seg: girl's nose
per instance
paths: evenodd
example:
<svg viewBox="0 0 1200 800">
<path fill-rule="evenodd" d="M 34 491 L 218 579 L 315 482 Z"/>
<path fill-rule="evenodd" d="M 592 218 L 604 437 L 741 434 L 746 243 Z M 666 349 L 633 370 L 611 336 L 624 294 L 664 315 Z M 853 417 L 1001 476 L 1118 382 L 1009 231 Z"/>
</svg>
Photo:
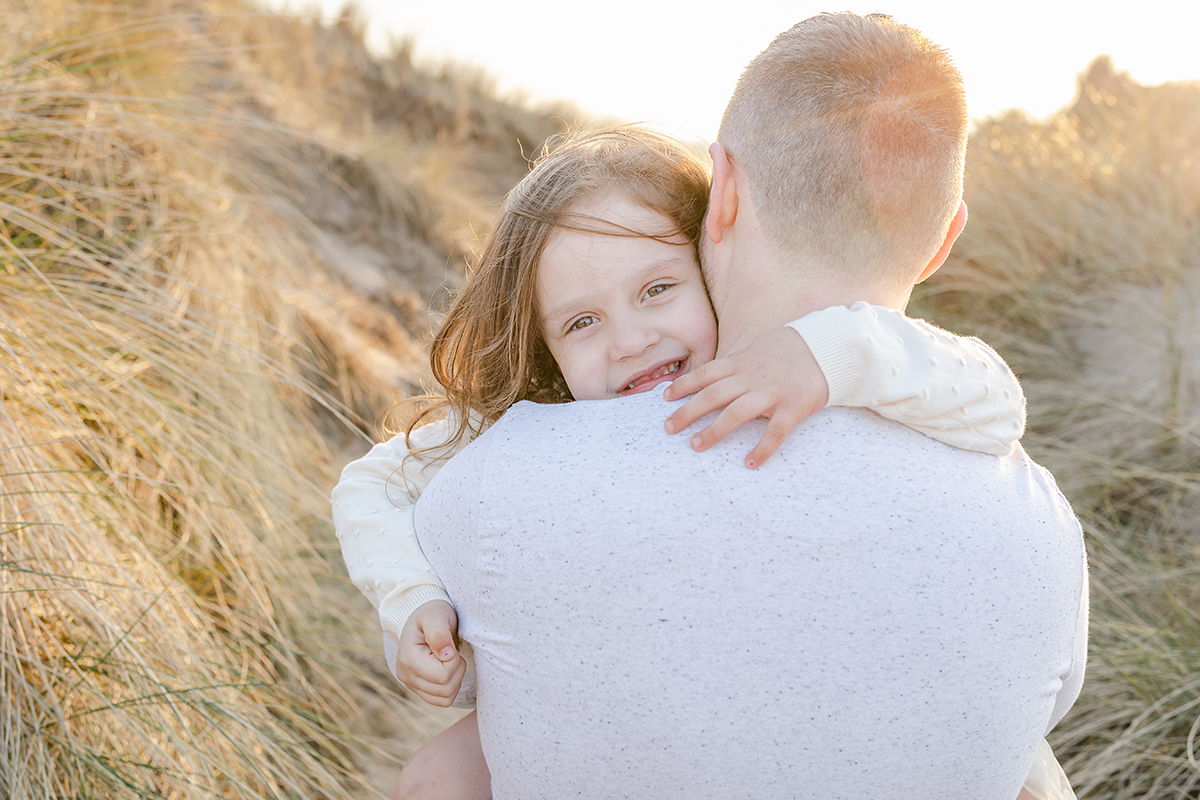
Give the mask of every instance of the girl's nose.
<svg viewBox="0 0 1200 800">
<path fill-rule="evenodd" d="M 622 326 L 613 338 L 611 348 L 611 355 L 614 361 L 639 356 L 660 339 L 657 329 L 650 326 L 626 324 Z"/>
</svg>

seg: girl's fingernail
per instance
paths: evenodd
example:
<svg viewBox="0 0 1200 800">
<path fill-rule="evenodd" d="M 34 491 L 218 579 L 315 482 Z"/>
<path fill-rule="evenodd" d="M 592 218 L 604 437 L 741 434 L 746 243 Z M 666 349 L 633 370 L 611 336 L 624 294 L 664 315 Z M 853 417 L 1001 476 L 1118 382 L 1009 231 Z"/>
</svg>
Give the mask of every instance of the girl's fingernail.
<svg viewBox="0 0 1200 800">
<path fill-rule="evenodd" d="M 701 436 L 697 435 L 690 440 L 691 447 L 698 450 L 702 444 Z"/>
<path fill-rule="evenodd" d="M 755 461 L 747 458 L 746 463 L 747 468 L 754 469 L 757 465 Z"/>
<path fill-rule="evenodd" d="M 449 659 L 453 656 L 454 652 L 453 648 L 447 647 L 440 652 L 439 657 L 444 661 Z"/>
<path fill-rule="evenodd" d="M 675 426 L 672 420 L 668 419 L 665 424 L 665 430 L 669 433 L 675 433 Z"/>
</svg>

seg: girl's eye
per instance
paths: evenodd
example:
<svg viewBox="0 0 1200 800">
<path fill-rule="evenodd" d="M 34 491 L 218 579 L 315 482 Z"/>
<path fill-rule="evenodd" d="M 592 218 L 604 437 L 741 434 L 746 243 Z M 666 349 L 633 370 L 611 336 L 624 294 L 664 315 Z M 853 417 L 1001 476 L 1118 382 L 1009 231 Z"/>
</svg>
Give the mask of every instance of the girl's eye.
<svg viewBox="0 0 1200 800">
<path fill-rule="evenodd" d="M 654 297 L 660 294 L 670 288 L 671 284 L 662 283 L 664 284 L 657 284 L 649 288 L 646 293 L 647 297 Z"/>
<path fill-rule="evenodd" d="M 585 315 L 573 321 L 569 327 L 569 330 L 581 330 L 593 324 L 596 320 L 594 316 L 590 315 Z"/>
</svg>

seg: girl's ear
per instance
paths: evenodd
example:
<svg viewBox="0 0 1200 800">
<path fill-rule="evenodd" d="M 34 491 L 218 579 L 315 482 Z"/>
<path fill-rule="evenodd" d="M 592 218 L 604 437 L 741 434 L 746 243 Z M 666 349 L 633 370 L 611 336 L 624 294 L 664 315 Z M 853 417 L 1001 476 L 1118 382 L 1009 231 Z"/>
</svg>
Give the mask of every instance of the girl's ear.
<svg viewBox="0 0 1200 800">
<path fill-rule="evenodd" d="M 718 244 L 736 220 L 738 203 L 737 189 L 733 174 L 732 164 L 728 153 L 718 141 L 708 148 L 713 161 L 712 185 L 710 191 L 709 206 L 705 220 L 705 230 L 710 240 Z"/>
</svg>

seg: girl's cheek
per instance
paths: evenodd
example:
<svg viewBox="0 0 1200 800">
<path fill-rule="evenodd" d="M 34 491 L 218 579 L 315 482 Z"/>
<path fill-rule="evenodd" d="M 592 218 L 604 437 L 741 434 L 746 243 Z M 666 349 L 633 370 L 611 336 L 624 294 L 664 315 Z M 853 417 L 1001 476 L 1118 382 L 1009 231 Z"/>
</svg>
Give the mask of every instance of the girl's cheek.
<svg viewBox="0 0 1200 800">
<path fill-rule="evenodd" d="M 579 370 L 581 359 L 578 347 L 567 344 L 560 343 L 559 347 L 551 351 L 556 362 L 573 395 L 578 391 Z"/>
<path fill-rule="evenodd" d="M 706 331 L 705 340 L 706 347 L 703 355 L 705 361 L 710 361 L 715 358 L 718 342 L 718 332 L 715 320 L 714 318 L 709 324 Z"/>
</svg>

